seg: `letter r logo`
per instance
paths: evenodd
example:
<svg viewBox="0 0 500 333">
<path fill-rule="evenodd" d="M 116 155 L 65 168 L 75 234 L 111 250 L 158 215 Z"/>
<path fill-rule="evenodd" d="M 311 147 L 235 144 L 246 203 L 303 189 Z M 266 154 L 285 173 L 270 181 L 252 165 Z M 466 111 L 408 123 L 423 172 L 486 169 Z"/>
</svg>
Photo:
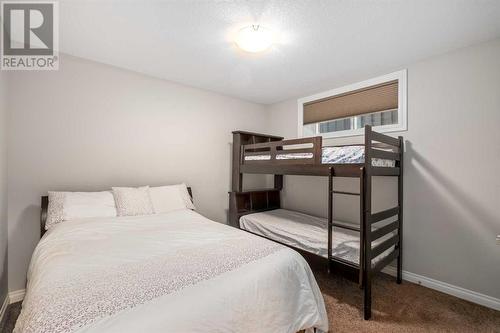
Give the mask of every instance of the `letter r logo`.
<svg viewBox="0 0 500 333">
<path fill-rule="evenodd" d="M 38 56 L 54 54 L 54 4 L 41 2 L 28 3 L 22 2 L 18 3 L 6 2 L 2 4 L 3 32 L 2 41 L 3 45 L 3 55 L 33 55 Z"/>
</svg>

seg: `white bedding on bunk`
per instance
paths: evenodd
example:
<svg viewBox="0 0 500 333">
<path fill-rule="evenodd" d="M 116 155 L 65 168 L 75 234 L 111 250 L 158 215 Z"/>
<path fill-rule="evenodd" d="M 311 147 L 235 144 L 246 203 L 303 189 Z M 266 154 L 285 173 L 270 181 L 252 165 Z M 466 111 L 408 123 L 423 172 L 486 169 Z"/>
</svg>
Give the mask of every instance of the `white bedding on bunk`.
<svg viewBox="0 0 500 333">
<path fill-rule="evenodd" d="M 284 209 L 271 210 L 271 211 L 256 213 L 245 215 L 240 218 L 240 227 L 251 232 L 262 235 L 266 237 L 280 242 L 327 258 L 328 248 L 327 219 L 316 217 L 298 212 Z M 359 248 L 360 240 L 358 232 L 340 228 L 334 226 L 332 236 L 332 255 L 347 261 L 358 264 L 359 262 Z M 376 263 L 392 252 L 395 247 L 391 247 L 373 260 L 372 264 Z M 371 243 L 373 247 L 394 235 L 393 232 Z M 343 222 L 335 222 L 347 224 Z"/>
<path fill-rule="evenodd" d="M 190 210 L 181 210 L 163 214 L 145 216 L 79 219 L 60 223 L 46 233 L 35 249 L 29 269 L 27 290 L 15 332 L 117 332 L 293 332 L 314 327 L 327 332 L 328 324 L 323 298 L 308 264 L 297 252 L 265 239 L 209 220 Z"/>
<path fill-rule="evenodd" d="M 322 164 L 362 164 L 365 160 L 365 147 L 362 145 L 357 145 L 353 146 L 340 146 L 322 147 Z M 279 151 L 282 153 L 276 155 L 277 160 L 308 159 L 313 158 L 313 153 L 287 153 L 286 150 Z M 395 161 L 391 160 L 376 158 L 372 158 L 372 166 L 383 167 L 395 167 Z M 255 161 L 259 160 L 263 161 L 272 159 L 270 153 L 263 152 L 262 155 L 257 155 L 245 156 L 245 160 L 250 161 Z"/>
</svg>

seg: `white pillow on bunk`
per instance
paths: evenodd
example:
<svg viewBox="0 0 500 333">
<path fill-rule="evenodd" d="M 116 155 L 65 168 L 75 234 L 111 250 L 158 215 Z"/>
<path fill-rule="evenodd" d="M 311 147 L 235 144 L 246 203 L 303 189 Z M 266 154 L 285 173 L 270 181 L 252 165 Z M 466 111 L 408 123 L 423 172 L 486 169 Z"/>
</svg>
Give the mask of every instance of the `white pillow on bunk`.
<svg viewBox="0 0 500 333">
<path fill-rule="evenodd" d="M 93 192 L 72 192 L 50 191 L 48 192 L 49 202 L 47 213 L 47 218 L 45 228 L 46 230 L 61 222 L 74 219 L 96 217 L 113 217 L 117 215 L 113 194 L 109 191 Z"/>
<path fill-rule="evenodd" d="M 150 187 L 150 192 L 151 198 L 155 213 L 165 213 L 177 210 L 188 209 L 193 209 L 194 211 L 195 207 L 189 194 L 186 186 L 183 182 L 182 184 L 171 185 L 155 187 Z"/>
</svg>

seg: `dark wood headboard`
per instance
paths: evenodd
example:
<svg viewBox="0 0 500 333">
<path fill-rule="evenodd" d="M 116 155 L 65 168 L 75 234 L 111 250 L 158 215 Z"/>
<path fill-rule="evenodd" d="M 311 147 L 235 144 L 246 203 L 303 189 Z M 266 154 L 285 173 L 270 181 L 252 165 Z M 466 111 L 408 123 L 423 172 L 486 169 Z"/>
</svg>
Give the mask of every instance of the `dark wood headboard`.
<svg viewBox="0 0 500 333">
<path fill-rule="evenodd" d="M 49 201 L 48 196 L 42 196 L 41 199 L 41 204 L 40 225 L 40 237 L 42 237 L 46 231 L 45 226 L 47 218 L 47 213 Z M 191 187 L 187 187 L 188 192 L 191 197 L 192 201 L 193 199 L 192 191 Z"/>
</svg>

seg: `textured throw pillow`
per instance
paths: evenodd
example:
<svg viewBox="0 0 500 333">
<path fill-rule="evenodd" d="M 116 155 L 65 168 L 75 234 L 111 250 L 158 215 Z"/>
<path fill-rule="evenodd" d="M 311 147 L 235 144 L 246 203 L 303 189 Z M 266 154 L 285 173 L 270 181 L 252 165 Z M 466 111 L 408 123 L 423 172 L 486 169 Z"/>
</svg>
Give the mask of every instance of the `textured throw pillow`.
<svg viewBox="0 0 500 333">
<path fill-rule="evenodd" d="M 74 219 L 96 217 L 113 217 L 117 215 L 114 198 L 110 191 L 92 192 L 70 192 L 48 191 L 49 203 L 45 228 L 47 230 L 56 224 L 65 221 Z"/>
<path fill-rule="evenodd" d="M 151 199 L 150 195 L 149 186 L 144 186 L 135 188 L 133 187 L 114 187 L 112 188 L 116 206 L 118 216 L 126 216 L 149 215 L 154 214 L 154 210 Z"/>
<path fill-rule="evenodd" d="M 166 213 L 172 211 L 186 209 L 190 209 L 194 210 L 195 208 L 192 201 L 185 184 L 176 184 L 178 185 L 173 185 L 154 187 L 150 187 L 150 192 L 151 198 L 155 213 Z"/>
</svg>

